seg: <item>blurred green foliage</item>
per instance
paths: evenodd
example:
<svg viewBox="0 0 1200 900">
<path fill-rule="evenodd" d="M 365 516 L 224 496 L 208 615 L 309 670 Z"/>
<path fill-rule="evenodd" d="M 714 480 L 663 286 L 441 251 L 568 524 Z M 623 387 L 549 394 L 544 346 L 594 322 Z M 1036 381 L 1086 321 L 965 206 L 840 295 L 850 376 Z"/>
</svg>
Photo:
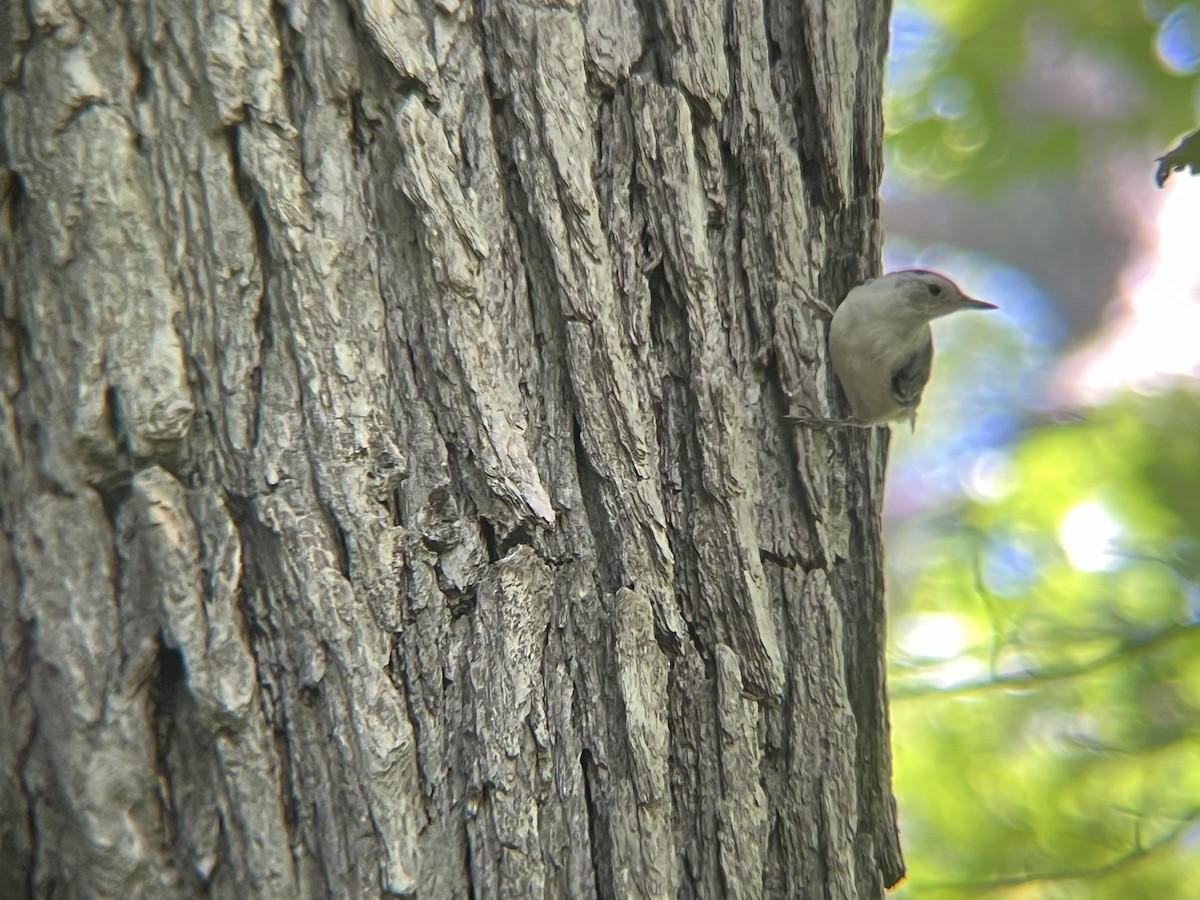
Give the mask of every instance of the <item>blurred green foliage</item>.
<svg viewBox="0 0 1200 900">
<path fill-rule="evenodd" d="M 894 588 L 892 676 L 894 767 L 910 878 L 896 894 L 902 898 L 1080 898 L 1158 900 L 1197 896 L 1200 876 L 1200 395 L 1182 388 L 1156 397 L 1132 396 L 1071 423 L 1037 427 L 1009 449 L 991 452 L 966 479 L 965 494 L 894 525 L 888 553 L 909 572 Z"/>
<path fill-rule="evenodd" d="M 1074 169 L 1100 161 L 1092 146 L 1126 146 L 1153 159 L 1167 151 L 1181 134 L 1194 130 L 1200 120 L 1200 3 L 1151 0 L 899 0 L 894 11 L 887 108 L 889 165 L 907 177 L 925 180 L 955 179 L 957 186 L 976 191 L 1048 171 Z"/>
<path fill-rule="evenodd" d="M 892 612 L 891 687 L 895 778 L 909 877 L 895 894 L 904 900 L 1051 900 L 1177 900 L 1200 896 L 1200 394 L 1195 383 L 1152 396 L 1132 395 L 1061 424 L 1036 422 L 1062 334 L 1052 298 L 993 262 L 948 248 L 918 248 L 892 235 L 889 268 L 919 266 L 954 270 L 975 295 L 1001 300 L 1002 314 L 943 324 L 934 375 L 916 436 L 894 435 L 889 481 L 889 598 Z M 1145 191 L 1153 191 L 1154 160 L 1200 124 L 1200 0 L 897 0 L 885 102 L 889 175 L 927 189 L 940 183 L 984 197 L 998 185 L 1062 178 L 1078 180 L 1131 152 L 1145 157 Z"/>
</svg>

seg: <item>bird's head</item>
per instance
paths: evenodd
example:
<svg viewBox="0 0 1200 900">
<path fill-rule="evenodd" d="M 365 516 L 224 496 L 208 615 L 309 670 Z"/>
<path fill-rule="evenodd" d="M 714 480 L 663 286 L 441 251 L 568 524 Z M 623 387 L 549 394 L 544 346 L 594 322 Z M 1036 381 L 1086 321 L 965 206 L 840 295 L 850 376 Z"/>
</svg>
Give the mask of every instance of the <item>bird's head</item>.
<svg viewBox="0 0 1200 900">
<path fill-rule="evenodd" d="M 995 304 L 969 297 L 953 282 L 944 276 L 925 270 L 906 270 L 888 274 L 882 278 L 892 281 L 898 300 L 915 319 L 926 322 L 963 310 L 976 309 L 981 310 L 996 309 Z"/>
</svg>

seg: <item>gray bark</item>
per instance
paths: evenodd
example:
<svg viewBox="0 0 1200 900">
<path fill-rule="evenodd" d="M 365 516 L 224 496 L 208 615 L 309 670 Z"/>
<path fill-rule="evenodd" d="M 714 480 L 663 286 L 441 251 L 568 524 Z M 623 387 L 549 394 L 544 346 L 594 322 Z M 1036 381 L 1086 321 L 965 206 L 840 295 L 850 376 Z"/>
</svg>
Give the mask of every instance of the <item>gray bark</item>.
<svg viewBox="0 0 1200 900">
<path fill-rule="evenodd" d="M 806 0 L 511 2 L 507 0 L 296 0 L 292 2 L 32 0 L 0 7 L 0 247 L 0 688 L 0 895 L 51 897 L 873 897 L 899 878 L 884 691 L 879 502 L 887 432 L 799 430 L 781 418 L 796 407 L 840 413 L 826 364 L 824 309 L 877 267 L 881 68 L 889 3 Z"/>
</svg>

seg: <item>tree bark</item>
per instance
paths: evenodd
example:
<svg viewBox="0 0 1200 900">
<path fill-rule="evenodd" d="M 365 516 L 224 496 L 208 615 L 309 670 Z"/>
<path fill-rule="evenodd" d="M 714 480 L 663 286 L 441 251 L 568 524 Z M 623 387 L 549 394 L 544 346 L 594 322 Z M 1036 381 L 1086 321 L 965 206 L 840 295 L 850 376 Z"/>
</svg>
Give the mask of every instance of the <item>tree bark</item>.
<svg viewBox="0 0 1200 900">
<path fill-rule="evenodd" d="M 4 3 L 1 15 L 0 525 L 0 895 L 50 897 L 875 897 L 902 875 L 890 786 L 879 516 L 887 431 L 800 429 L 782 421 L 795 408 L 840 413 L 825 357 L 826 310 L 878 265 L 881 71 L 889 3 L 782 0 L 704 4 L 676 0 L 241 2 Z"/>
</svg>

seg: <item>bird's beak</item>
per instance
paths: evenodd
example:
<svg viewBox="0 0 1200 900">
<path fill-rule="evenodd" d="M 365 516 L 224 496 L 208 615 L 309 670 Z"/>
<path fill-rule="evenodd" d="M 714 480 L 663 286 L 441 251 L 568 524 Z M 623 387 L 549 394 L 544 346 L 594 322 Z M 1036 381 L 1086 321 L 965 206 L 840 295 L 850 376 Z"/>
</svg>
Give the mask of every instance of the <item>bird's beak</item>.
<svg viewBox="0 0 1200 900">
<path fill-rule="evenodd" d="M 998 308 L 995 304 L 965 296 L 959 300 L 959 308 L 965 310 L 969 309 L 986 310 L 993 310 Z"/>
</svg>

